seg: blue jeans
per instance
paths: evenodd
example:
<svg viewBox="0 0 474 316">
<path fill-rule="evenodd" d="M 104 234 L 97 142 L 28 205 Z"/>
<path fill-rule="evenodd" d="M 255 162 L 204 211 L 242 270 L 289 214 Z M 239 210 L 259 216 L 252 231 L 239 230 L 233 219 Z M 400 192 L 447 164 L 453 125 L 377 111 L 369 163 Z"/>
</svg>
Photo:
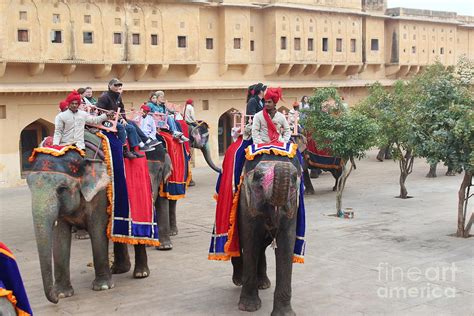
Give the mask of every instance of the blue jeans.
<svg viewBox="0 0 474 316">
<path fill-rule="evenodd" d="M 169 117 L 168 116 L 167 123 L 171 132 L 181 131 L 179 130 L 181 129 L 178 129 L 176 121 L 173 118 Z"/>
<path fill-rule="evenodd" d="M 125 127 L 122 123 L 117 123 L 117 132 L 119 140 L 121 141 L 124 146 L 126 142 L 128 136 L 129 143 L 131 148 L 138 146 L 139 142 L 138 138 L 137 131 L 134 125 L 128 123 Z"/>
</svg>

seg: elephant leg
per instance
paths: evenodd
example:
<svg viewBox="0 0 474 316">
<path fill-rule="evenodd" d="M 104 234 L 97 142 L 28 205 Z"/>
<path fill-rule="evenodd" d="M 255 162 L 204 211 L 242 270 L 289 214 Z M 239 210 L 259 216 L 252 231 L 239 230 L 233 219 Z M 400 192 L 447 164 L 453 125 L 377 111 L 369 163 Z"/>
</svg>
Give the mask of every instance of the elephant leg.
<svg viewBox="0 0 474 316">
<path fill-rule="evenodd" d="M 332 187 L 332 191 L 336 191 L 337 189 L 337 184 L 338 180 L 340 177 L 342 173 L 341 170 L 331 169 L 330 171 L 333 176 L 335 179 L 335 184 L 333 188 Z"/>
<path fill-rule="evenodd" d="M 315 169 L 311 169 L 310 172 L 310 178 L 313 179 L 319 178 L 319 176 L 322 172 L 321 169 L 317 168 Z"/>
<path fill-rule="evenodd" d="M 305 188 L 305 194 L 308 195 L 314 195 L 315 193 L 315 191 L 312 184 L 308 169 L 306 167 L 303 171 L 303 177 Z"/>
<path fill-rule="evenodd" d="M 292 309 L 291 304 L 291 292 L 293 257 L 293 252 L 296 236 L 296 217 L 292 219 L 283 218 L 281 222 L 287 222 L 280 226 L 280 230 L 277 237 L 277 248 L 275 249 L 276 263 L 276 282 L 274 296 L 273 310 L 271 314 L 272 316 L 283 315 L 296 315 Z"/>
<path fill-rule="evenodd" d="M 233 274 L 232 279 L 233 283 L 237 286 L 241 286 L 242 284 L 242 280 L 243 266 L 242 253 L 240 257 L 232 257 L 231 260 L 233 268 Z"/>
<path fill-rule="evenodd" d="M 147 256 L 146 249 L 145 245 L 136 245 L 134 246 L 135 254 L 135 266 L 133 274 L 134 278 L 145 278 L 149 276 L 150 275 L 150 271 L 147 264 Z"/>
<path fill-rule="evenodd" d="M 70 261 L 71 239 L 71 226 L 63 220 L 57 220 L 57 224 L 54 229 L 53 250 L 55 283 L 54 284 L 54 290 L 59 298 L 63 298 L 73 296 L 74 292 L 70 279 Z"/>
<path fill-rule="evenodd" d="M 112 289 L 114 285 L 109 264 L 108 251 L 108 239 L 106 235 L 107 214 L 105 212 L 99 215 L 104 218 L 92 217 L 88 229 L 91 241 L 93 253 L 93 259 L 95 271 L 95 279 L 92 285 L 92 290 L 98 291 Z M 104 223 L 104 225 L 97 224 L 97 222 Z"/>
<path fill-rule="evenodd" d="M 242 282 L 242 288 L 238 308 L 243 311 L 255 311 L 261 308 L 261 301 L 258 295 L 258 285 L 257 270 L 258 260 L 262 249 L 265 236 L 265 230 L 263 224 L 261 221 L 245 219 L 245 223 L 239 226 L 240 231 L 239 235 L 244 237 L 240 239 L 242 250 L 243 267 Z"/>
<path fill-rule="evenodd" d="M 1 298 L 0 296 L 0 315 L 5 316 L 17 316 L 17 313 L 14 306 L 12 304 L 6 297 L 2 296 Z"/>
<path fill-rule="evenodd" d="M 266 257 L 265 253 L 266 247 L 263 247 L 259 256 L 258 263 L 257 271 L 258 285 L 258 289 L 268 289 L 271 285 L 271 283 L 267 275 L 267 266 Z"/>
<path fill-rule="evenodd" d="M 119 243 L 115 243 L 113 244 L 114 250 L 114 261 L 112 265 L 111 270 L 113 274 L 121 274 L 130 271 L 131 267 L 130 259 L 128 251 L 128 247 L 127 244 Z"/>
<path fill-rule="evenodd" d="M 178 233 L 177 223 L 176 214 L 177 201 L 173 200 L 170 200 L 169 203 L 169 209 L 170 231 L 170 235 L 173 236 L 177 235 Z"/>
<path fill-rule="evenodd" d="M 159 196 L 155 205 L 158 213 L 157 216 L 159 231 L 159 236 L 160 246 L 156 248 L 159 250 L 171 250 L 173 246 L 172 245 L 170 237 L 170 221 L 169 216 L 170 202 L 166 199 Z"/>
</svg>

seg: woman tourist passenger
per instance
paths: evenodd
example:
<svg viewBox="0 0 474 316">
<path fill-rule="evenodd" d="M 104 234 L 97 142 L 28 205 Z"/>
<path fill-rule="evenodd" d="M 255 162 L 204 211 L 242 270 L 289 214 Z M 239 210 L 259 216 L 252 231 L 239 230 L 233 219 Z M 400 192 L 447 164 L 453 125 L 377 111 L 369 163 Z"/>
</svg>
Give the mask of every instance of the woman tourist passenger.
<svg viewBox="0 0 474 316">
<path fill-rule="evenodd" d="M 163 91 L 157 91 L 150 96 L 150 100 L 148 104 L 150 107 L 151 114 L 152 113 L 168 114 L 167 123 L 172 134 L 174 138 L 178 139 L 181 142 L 186 142 L 190 140 L 183 135 L 175 120 L 173 116 L 174 112 L 170 111 L 165 104 L 166 100 L 164 96 L 165 95 Z M 156 96 L 156 100 L 154 103 L 155 98 Z"/>
</svg>

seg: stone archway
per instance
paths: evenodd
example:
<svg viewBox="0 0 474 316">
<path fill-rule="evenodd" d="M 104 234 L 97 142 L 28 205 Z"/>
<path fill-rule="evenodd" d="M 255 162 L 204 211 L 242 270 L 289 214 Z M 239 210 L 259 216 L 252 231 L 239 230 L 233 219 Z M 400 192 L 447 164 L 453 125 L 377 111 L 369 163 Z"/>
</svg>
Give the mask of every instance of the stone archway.
<svg viewBox="0 0 474 316">
<path fill-rule="evenodd" d="M 32 152 L 34 148 L 38 146 L 45 137 L 53 135 L 54 131 L 54 124 L 51 123 L 43 119 L 38 119 L 28 125 L 21 131 L 19 145 L 20 161 L 21 177 L 24 178 L 26 177 L 26 173 L 31 170 L 31 164 L 27 161 Z"/>
<path fill-rule="evenodd" d="M 232 107 L 231 109 L 222 114 L 219 118 L 218 125 L 218 150 L 220 156 L 224 155 L 227 149 L 232 143 L 232 137 L 231 132 L 233 125 L 233 117 L 232 113 L 238 111 Z"/>
</svg>

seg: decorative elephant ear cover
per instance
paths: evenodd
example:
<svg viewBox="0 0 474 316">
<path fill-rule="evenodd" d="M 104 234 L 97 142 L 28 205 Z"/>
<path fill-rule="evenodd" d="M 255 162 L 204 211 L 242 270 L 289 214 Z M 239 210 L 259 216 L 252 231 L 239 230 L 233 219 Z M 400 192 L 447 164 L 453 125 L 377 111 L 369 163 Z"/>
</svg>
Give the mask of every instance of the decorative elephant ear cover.
<svg viewBox="0 0 474 316">
<path fill-rule="evenodd" d="M 0 297 L 4 297 L 11 302 L 16 311 L 17 315 L 24 316 L 32 315 L 32 311 L 28 299 L 19 270 L 12 252 L 0 241 Z"/>
</svg>

